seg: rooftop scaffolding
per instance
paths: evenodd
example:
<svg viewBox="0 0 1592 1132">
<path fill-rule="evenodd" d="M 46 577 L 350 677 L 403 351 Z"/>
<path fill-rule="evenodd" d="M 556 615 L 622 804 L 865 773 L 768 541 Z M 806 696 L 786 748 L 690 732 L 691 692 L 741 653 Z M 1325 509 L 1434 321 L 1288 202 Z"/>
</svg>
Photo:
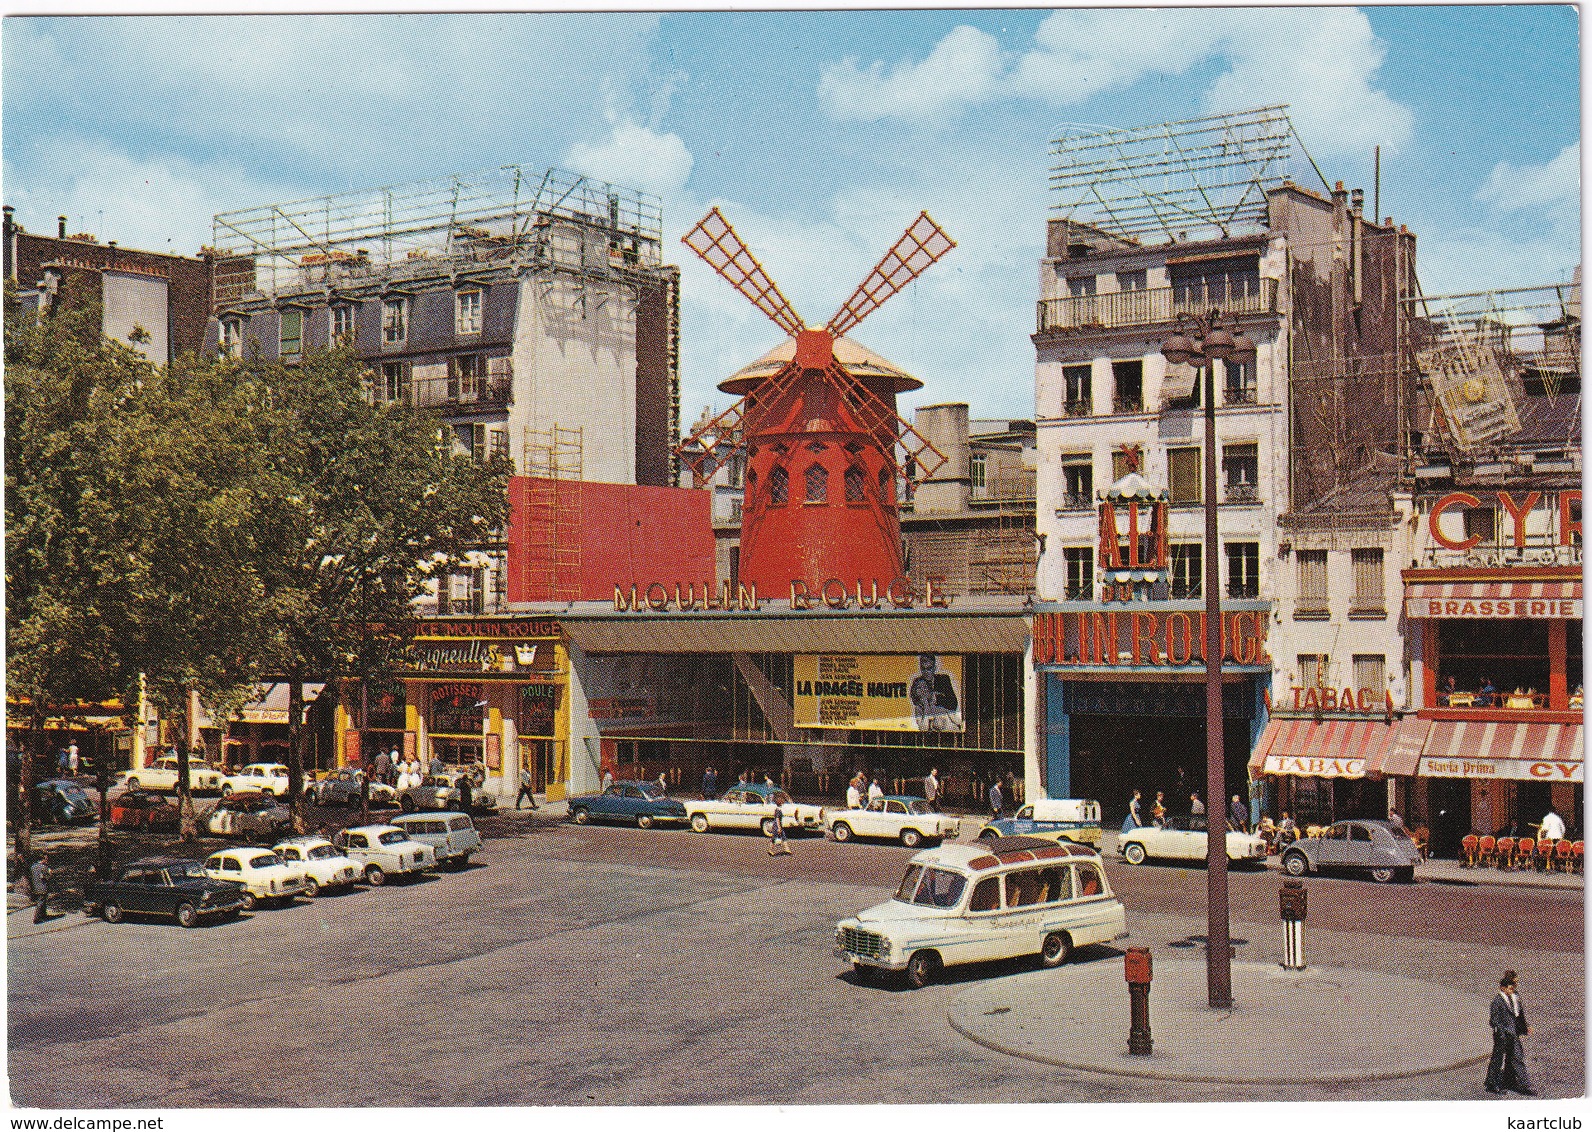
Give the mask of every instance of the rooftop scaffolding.
<svg viewBox="0 0 1592 1132">
<path fill-rule="evenodd" d="M 218 306 L 244 299 L 339 285 L 386 284 L 478 264 L 545 260 L 586 272 L 661 265 L 661 202 L 657 197 L 557 169 L 531 170 L 517 164 L 493 169 L 217 214 L 213 221 L 213 246 L 218 262 L 214 297 Z M 546 229 L 565 221 L 606 235 L 606 248 L 595 250 L 584 242 L 562 250 L 547 238 Z"/>
<path fill-rule="evenodd" d="M 1287 180 L 1296 136 L 1285 105 L 1126 129 L 1069 124 L 1051 146 L 1055 158 L 1049 183 L 1056 194 L 1053 215 L 1137 242 L 1158 236 L 1167 241 L 1223 237 L 1264 228 L 1267 218 L 1267 192 Z"/>
</svg>

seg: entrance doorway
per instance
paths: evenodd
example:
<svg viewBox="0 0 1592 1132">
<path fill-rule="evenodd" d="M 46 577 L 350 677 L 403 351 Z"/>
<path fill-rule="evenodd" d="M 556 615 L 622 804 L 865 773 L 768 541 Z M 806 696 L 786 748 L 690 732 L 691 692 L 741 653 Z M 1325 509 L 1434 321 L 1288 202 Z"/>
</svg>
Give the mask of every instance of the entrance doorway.
<svg viewBox="0 0 1592 1132">
<path fill-rule="evenodd" d="M 1209 808 L 1224 808 L 1228 798 L 1206 799 L 1205 719 L 1196 717 L 1162 717 L 1071 715 L 1069 719 L 1072 794 L 1077 797 L 1095 799 L 1101 803 L 1103 820 L 1114 825 L 1121 824 L 1134 789 L 1142 791 L 1141 815 L 1148 822 L 1156 791 L 1164 791 L 1169 814 L 1188 814 L 1191 793 L 1198 792 Z M 1226 796 L 1236 793 L 1248 804 L 1247 765 L 1250 738 L 1247 721 L 1229 718 L 1224 724 Z"/>
<path fill-rule="evenodd" d="M 1430 854 L 1436 857 L 1455 857 L 1459 855 L 1464 836 L 1471 831 L 1471 781 L 1464 778 L 1428 777 L 1428 809 L 1430 816 Z"/>
</svg>

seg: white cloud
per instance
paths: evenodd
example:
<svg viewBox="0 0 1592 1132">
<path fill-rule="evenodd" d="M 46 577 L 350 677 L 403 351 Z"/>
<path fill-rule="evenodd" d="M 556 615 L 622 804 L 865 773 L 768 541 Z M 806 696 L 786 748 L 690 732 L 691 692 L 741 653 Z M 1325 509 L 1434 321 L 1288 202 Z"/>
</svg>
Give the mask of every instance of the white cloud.
<svg viewBox="0 0 1592 1132">
<path fill-rule="evenodd" d="M 1436 226 L 1420 235 L 1417 268 L 1422 291 L 1429 296 L 1479 291 L 1537 287 L 1569 281 L 1581 259 L 1579 229 L 1547 229 L 1528 236 L 1503 233 L 1474 226 Z"/>
<path fill-rule="evenodd" d="M 1580 143 L 1569 144 L 1549 162 L 1532 166 L 1517 166 L 1501 161 L 1493 169 L 1488 179 L 1476 193 L 1476 199 L 1506 212 L 1539 209 L 1556 209 L 1568 206 L 1578 207 L 1581 187 L 1580 171 L 1581 167 Z"/>
<path fill-rule="evenodd" d="M 607 139 L 597 144 L 578 142 L 570 147 L 563 163 L 573 171 L 613 183 L 647 191 L 665 198 L 673 198 L 683 190 L 693 166 L 693 158 L 682 139 L 674 133 L 661 134 L 626 119 L 614 123 Z"/>
<path fill-rule="evenodd" d="M 1377 144 L 1396 150 L 1410 138 L 1413 114 L 1373 86 L 1385 53 L 1363 13 L 1350 9 L 1269 9 L 1063 10 L 1049 15 L 1037 28 L 1032 46 L 1007 67 L 995 39 L 965 25 L 950 32 L 921 63 L 859 64 L 855 59 L 825 71 L 819 83 L 820 99 L 834 117 L 867 120 L 890 118 L 922 124 L 951 118 L 961 110 L 1003 99 L 1038 100 L 1053 106 L 1077 105 L 1102 95 L 1126 90 L 1150 78 L 1183 75 L 1200 66 L 1226 65 L 1204 90 L 1199 102 L 1210 113 L 1288 102 L 1293 121 L 1313 151 L 1325 155 L 1360 153 Z"/>
<path fill-rule="evenodd" d="M 921 63 L 900 63 L 888 68 L 878 60 L 860 69 L 854 56 L 823 70 L 818 87 L 819 100 L 833 117 L 842 120 L 873 121 L 890 118 L 924 120 L 956 113 L 986 100 L 993 92 L 1002 68 L 998 43 L 991 35 L 963 24 L 947 34 Z"/>
</svg>

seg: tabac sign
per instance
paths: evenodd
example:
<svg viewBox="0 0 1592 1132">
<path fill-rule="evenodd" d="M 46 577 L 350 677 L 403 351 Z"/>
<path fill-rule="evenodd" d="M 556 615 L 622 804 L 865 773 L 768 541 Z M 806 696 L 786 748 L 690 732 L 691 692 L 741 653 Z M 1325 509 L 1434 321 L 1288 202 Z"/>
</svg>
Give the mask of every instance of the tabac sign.
<svg viewBox="0 0 1592 1132">
<path fill-rule="evenodd" d="M 1268 755 L 1265 759 L 1262 773 L 1269 775 L 1285 774 L 1312 777 L 1356 779 L 1364 777 L 1366 760 L 1361 757 L 1339 757 Z"/>
</svg>

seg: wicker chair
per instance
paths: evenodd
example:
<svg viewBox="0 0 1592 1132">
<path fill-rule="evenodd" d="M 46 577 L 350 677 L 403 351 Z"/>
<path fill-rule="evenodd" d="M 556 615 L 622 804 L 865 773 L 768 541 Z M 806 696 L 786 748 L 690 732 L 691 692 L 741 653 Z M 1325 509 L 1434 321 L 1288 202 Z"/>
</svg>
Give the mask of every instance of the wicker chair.
<svg viewBox="0 0 1592 1132">
<path fill-rule="evenodd" d="M 1511 867 L 1515 869 L 1528 868 L 1532 866 L 1535 850 L 1535 840 L 1530 837 L 1521 837 L 1516 840 Z"/>
<path fill-rule="evenodd" d="M 1584 857 L 1584 841 L 1578 840 L 1573 843 L 1572 850 L 1571 863 L 1572 871 L 1579 873 L 1583 871 Z"/>
<path fill-rule="evenodd" d="M 1551 838 L 1537 838 L 1532 864 L 1537 871 L 1551 871 L 1556 849 L 1556 841 Z"/>
<path fill-rule="evenodd" d="M 1478 860 L 1481 865 L 1485 866 L 1494 865 L 1496 860 L 1497 840 L 1493 835 L 1485 835 L 1480 838 Z"/>
<path fill-rule="evenodd" d="M 1461 845 L 1462 855 L 1460 863 L 1462 867 L 1473 868 L 1477 866 L 1480 852 L 1480 840 L 1476 834 L 1468 834 L 1462 840 Z"/>
<path fill-rule="evenodd" d="M 1507 836 L 1496 839 L 1494 866 L 1500 869 L 1508 869 L 1512 863 L 1516 841 L 1515 837 Z"/>
<path fill-rule="evenodd" d="M 1429 858 L 1430 832 L 1426 826 L 1417 826 L 1410 835 L 1418 850 L 1422 862 Z"/>
<path fill-rule="evenodd" d="M 1557 844 L 1555 855 L 1554 867 L 1565 872 L 1570 872 L 1574 870 L 1574 846 L 1571 841 L 1560 839 Z"/>
</svg>

